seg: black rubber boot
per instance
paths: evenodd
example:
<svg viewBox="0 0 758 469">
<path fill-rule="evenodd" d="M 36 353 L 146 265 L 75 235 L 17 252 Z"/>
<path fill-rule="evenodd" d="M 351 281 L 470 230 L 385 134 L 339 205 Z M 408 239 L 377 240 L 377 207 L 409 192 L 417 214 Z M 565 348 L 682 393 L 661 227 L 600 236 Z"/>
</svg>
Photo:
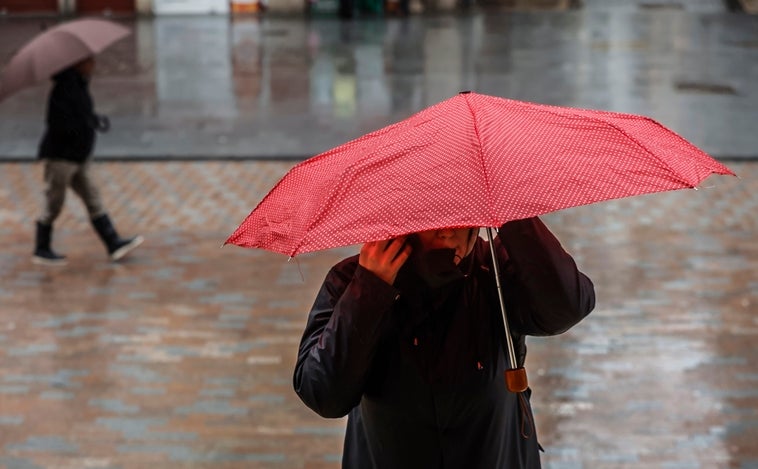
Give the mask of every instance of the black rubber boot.
<svg viewBox="0 0 758 469">
<path fill-rule="evenodd" d="M 143 242 L 144 238 L 140 236 L 125 239 L 119 237 L 108 215 L 104 214 L 90 220 L 94 228 L 106 246 L 109 256 L 112 261 L 118 261 Z"/>
<path fill-rule="evenodd" d="M 57 254 L 51 249 L 52 225 L 47 225 L 37 221 L 36 226 L 36 235 L 35 250 L 32 259 L 33 263 L 41 265 L 65 265 L 66 263 L 65 256 Z"/>
</svg>

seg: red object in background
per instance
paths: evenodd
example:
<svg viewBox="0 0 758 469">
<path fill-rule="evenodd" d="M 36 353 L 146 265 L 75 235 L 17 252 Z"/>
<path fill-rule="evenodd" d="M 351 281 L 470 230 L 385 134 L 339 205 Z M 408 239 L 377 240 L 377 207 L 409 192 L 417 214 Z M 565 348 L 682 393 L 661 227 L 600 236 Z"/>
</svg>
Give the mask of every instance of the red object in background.
<svg viewBox="0 0 758 469">
<path fill-rule="evenodd" d="M 134 13 L 136 10 L 135 6 L 136 0 L 77 0 L 76 4 L 77 12 L 80 13 L 101 13 L 105 12 L 117 14 L 125 14 Z"/>
<path fill-rule="evenodd" d="M 58 0 L 0 0 L 0 11 L 6 11 L 10 13 L 57 13 L 59 7 Z"/>
</svg>

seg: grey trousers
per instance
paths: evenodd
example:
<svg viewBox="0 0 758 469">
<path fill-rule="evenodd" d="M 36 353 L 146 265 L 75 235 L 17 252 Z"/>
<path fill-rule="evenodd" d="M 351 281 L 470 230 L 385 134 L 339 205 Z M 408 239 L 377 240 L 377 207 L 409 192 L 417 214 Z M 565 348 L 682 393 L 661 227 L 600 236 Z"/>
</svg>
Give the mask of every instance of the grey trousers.
<svg viewBox="0 0 758 469">
<path fill-rule="evenodd" d="M 90 162 L 77 163 L 64 160 L 44 159 L 44 181 L 45 185 L 43 214 L 38 221 L 51 226 L 60 214 L 64 204 L 67 188 L 70 186 L 83 202 L 89 214 L 90 218 L 94 218 L 105 213 L 99 192 L 90 174 Z"/>
</svg>

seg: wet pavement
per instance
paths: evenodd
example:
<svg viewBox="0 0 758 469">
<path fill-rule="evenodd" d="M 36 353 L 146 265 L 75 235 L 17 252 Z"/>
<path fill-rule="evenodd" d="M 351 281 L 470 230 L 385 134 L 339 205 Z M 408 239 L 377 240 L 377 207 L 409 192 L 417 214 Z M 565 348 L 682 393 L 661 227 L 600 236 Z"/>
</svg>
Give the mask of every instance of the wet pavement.
<svg viewBox="0 0 758 469">
<path fill-rule="evenodd" d="M 5 163 L 0 174 L 0 237 L 3 241 L 0 267 L 0 468 L 338 468 L 345 420 L 324 420 L 309 411 L 292 391 L 291 378 L 298 343 L 310 304 L 330 264 L 357 251 L 352 247 L 305 255 L 289 262 L 283 255 L 220 245 L 271 185 L 291 166 L 288 162 L 168 162 L 103 162 L 93 167 L 120 231 L 143 234 L 148 240 L 122 264 L 109 263 L 77 200 L 69 198 L 57 231 L 54 245 L 70 257 L 68 267 L 44 268 L 30 263 L 32 217 L 38 203 L 39 164 Z M 758 218 L 758 163 L 737 162 L 729 164 L 743 179 L 720 178 L 712 188 L 650 195 L 567 210 L 543 217 L 595 283 L 598 296 L 597 309 L 573 330 L 556 338 L 530 340 L 527 367 L 534 392 L 533 399 L 546 468 L 758 468 L 758 314 Z"/>
<path fill-rule="evenodd" d="M 53 468 L 338 468 L 345 421 L 320 419 L 297 400 L 290 382 L 297 346 L 312 299 L 329 266 L 357 250 L 352 246 L 291 259 L 265 252 L 220 245 L 294 161 L 260 161 L 257 157 L 303 157 L 374 129 L 466 88 L 514 98 L 650 114 L 717 156 L 734 156 L 727 164 L 741 177 L 710 180 L 707 189 L 657 194 L 562 211 L 543 217 L 595 283 L 599 300 L 593 314 L 562 337 L 529 340 L 528 369 L 544 463 L 547 469 L 758 468 L 758 217 L 757 134 L 758 30 L 754 17 L 712 11 L 705 0 L 688 9 L 592 8 L 572 12 L 354 22 L 347 25 L 324 19 L 307 23 L 285 18 L 260 19 L 176 18 L 138 21 L 136 36 L 103 57 L 94 90 L 101 110 L 111 115 L 115 129 L 100 140 L 94 172 L 117 227 L 124 234 L 143 233 L 147 241 L 121 264 L 110 264 L 78 200 L 71 196 L 56 227 L 55 246 L 70 257 L 67 267 L 47 268 L 30 264 L 32 225 L 39 208 L 41 165 L 29 163 L 39 131 L 39 106 L 44 107 L 44 87 L 32 88 L 0 104 L 0 156 L 25 161 L 0 163 L 0 468 Z M 24 40 L 32 21 L 0 21 L 0 55 Z M 189 37 L 198 48 L 189 53 L 181 46 Z"/>
<path fill-rule="evenodd" d="M 102 54 L 92 89 L 99 111 L 112 117 L 113 131 L 100 141 L 97 154 L 103 158 L 304 158 L 401 119 L 463 90 L 550 104 L 610 110 L 649 115 L 717 157 L 749 158 L 758 156 L 758 135 L 754 130 L 758 108 L 758 16 L 730 13 L 721 0 L 692 0 L 685 2 L 662 2 L 590 0 L 578 10 L 497 12 L 393 18 L 364 18 L 347 23 L 328 18 L 256 17 L 165 17 L 124 21 L 135 33 Z M 41 85 L 0 102 L 0 159 L 27 160 L 34 156 L 42 127 L 47 85 Z M 0 19 L 0 62 L 5 62 L 20 45 L 38 32 L 40 20 Z"/>
</svg>

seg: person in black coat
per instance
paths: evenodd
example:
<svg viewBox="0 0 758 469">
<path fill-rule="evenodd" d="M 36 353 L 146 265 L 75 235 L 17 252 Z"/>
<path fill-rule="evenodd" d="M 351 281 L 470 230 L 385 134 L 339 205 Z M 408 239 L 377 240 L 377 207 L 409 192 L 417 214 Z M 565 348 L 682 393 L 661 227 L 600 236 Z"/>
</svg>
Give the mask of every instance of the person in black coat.
<svg viewBox="0 0 758 469">
<path fill-rule="evenodd" d="M 110 123 L 106 117 L 95 114 L 93 101 L 88 88 L 95 63 L 94 58 L 89 57 L 53 76 L 54 85 L 49 96 L 45 132 L 40 143 L 38 157 L 44 160 L 45 203 L 43 215 L 37 220 L 35 246 L 32 262 L 51 266 L 65 264 L 65 256 L 56 253 L 51 246 L 53 224 L 61 212 L 65 201 L 66 192 L 69 187 L 81 198 L 87 210 L 94 228 L 104 243 L 111 259 L 116 262 L 144 241 L 141 236 L 125 239 L 119 236 L 103 206 L 99 192 L 90 173 L 90 160 L 95 143 L 96 131 L 107 131 Z"/>
<path fill-rule="evenodd" d="M 531 389 L 518 393 L 507 391 L 503 375 L 508 366 L 504 348 L 505 337 L 489 244 L 479 237 L 476 229 L 440 229 L 386 241 L 366 243 L 358 254 L 339 263 L 329 271 L 311 309 L 300 345 L 293 381 L 294 389 L 305 404 L 325 418 L 348 417 L 342 464 L 343 468 L 425 468 L 540 468 L 539 443 L 529 402 Z M 494 245 L 500 268 L 509 325 L 514 341 L 519 368 L 526 358 L 525 336 L 561 334 L 583 319 L 595 306 L 594 286 L 538 217 L 505 223 L 500 229 Z"/>
</svg>

